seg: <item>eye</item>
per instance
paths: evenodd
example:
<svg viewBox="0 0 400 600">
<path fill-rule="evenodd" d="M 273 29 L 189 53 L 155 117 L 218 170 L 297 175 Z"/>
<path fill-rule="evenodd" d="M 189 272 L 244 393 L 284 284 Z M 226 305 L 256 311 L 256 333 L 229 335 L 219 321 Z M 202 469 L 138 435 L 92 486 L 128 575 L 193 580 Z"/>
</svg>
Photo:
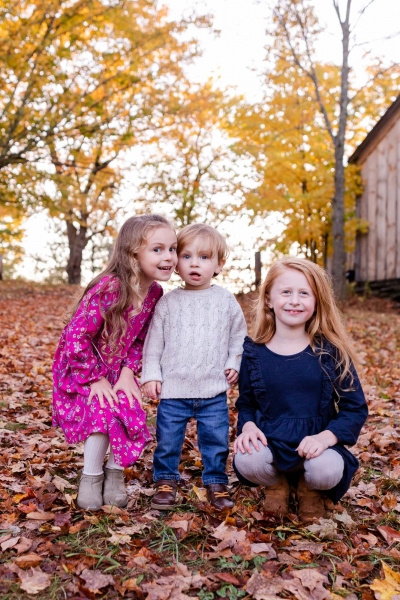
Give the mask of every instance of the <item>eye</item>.
<svg viewBox="0 0 400 600">
<path fill-rule="evenodd" d="M 203 255 L 200 256 L 201 259 L 204 260 L 208 259 L 208 256 L 203 254 Z"/>
<path fill-rule="evenodd" d="M 154 252 L 155 252 L 159 253 L 161 250 L 161 248 L 159 247 L 155 248 L 154 247 Z"/>
<path fill-rule="evenodd" d="M 290 290 L 282 290 L 282 294 L 283 294 L 287 295 L 291 293 Z"/>
<path fill-rule="evenodd" d="M 184 254 L 180 257 L 184 259 L 189 259 L 190 257 L 190 255 L 188 254 Z"/>
<path fill-rule="evenodd" d="M 170 252 L 176 252 L 176 247 L 172 247 L 168 250 L 170 250 Z"/>
<path fill-rule="evenodd" d="M 300 293 L 303 295 L 307 296 L 310 294 L 306 291 L 301 291 Z"/>
</svg>

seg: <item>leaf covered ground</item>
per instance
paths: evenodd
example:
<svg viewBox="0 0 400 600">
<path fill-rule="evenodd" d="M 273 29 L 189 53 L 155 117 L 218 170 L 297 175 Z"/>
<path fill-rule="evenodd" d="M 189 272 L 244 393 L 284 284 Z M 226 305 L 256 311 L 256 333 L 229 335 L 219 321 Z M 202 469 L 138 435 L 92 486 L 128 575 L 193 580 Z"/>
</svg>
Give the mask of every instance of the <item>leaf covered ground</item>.
<svg viewBox="0 0 400 600">
<path fill-rule="evenodd" d="M 127 598 L 166 600 L 235 598 L 320 600 L 331 598 L 399 600 L 400 596 L 400 432 L 400 310 L 387 301 L 354 299 L 345 307 L 345 320 L 357 347 L 363 367 L 364 386 L 371 413 L 355 451 L 362 465 L 342 503 L 324 519 L 304 527 L 297 522 L 294 501 L 289 519 L 275 522 L 263 508 L 263 491 L 240 488 L 229 466 L 235 509 L 229 514 L 217 514 L 206 501 L 201 481 L 201 461 L 195 437 L 195 424 L 189 425 L 183 451 L 180 503 L 173 512 L 162 515 L 150 508 L 152 447 L 148 447 L 138 464 L 126 471 L 130 501 L 126 510 L 106 508 L 96 513 L 83 513 L 74 506 L 84 449 L 66 444 L 61 431 L 51 428 L 51 366 L 53 353 L 61 331 L 63 314 L 71 299 L 71 289 L 10 282 L 0 282 L 0 548 L 0 600 L 34 597 L 42 599 Z M 156 404 L 148 404 L 149 427 L 154 432 Z M 239 298 L 247 314 L 250 304 L 249 296 Z M 232 441 L 234 437 L 235 413 L 231 410 Z M 236 394 L 234 390 L 228 399 L 233 407 Z"/>
</svg>

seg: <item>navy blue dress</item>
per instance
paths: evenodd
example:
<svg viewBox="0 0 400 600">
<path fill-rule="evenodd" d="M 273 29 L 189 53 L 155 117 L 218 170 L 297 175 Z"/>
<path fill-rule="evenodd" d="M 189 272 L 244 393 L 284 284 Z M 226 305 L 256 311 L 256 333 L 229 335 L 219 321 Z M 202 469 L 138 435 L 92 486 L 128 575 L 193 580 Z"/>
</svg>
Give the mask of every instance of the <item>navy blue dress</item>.
<svg viewBox="0 0 400 600">
<path fill-rule="evenodd" d="M 349 382 L 345 380 L 341 386 L 335 360 L 335 348 L 327 342 L 324 343 L 324 354 L 315 354 L 310 346 L 301 352 L 290 356 L 284 356 L 274 353 L 263 344 L 257 344 L 246 336 L 239 378 L 239 397 L 236 403 L 238 411 L 238 434 L 240 434 L 245 423 L 252 420 L 265 434 L 277 468 L 283 472 L 290 472 L 299 467 L 303 460 L 295 449 L 306 435 L 315 435 L 327 429 L 333 432 L 338 439 L 338 443 L 331 447 L 344 458 L 344 473 L 341 481 L 333 488 L 324 492 L 334 503 L 338 502 L 350 486 L 351 480 L 359 465 L 358 461 L 344 445 L 350 446 L 355 444 L 368 415 L 367 404 L 357 375 L 353 369 L 354 381 L 352 391 L 342 391 L 349 387 Z M 235 469 L 240 481 L 249 485 L 255 485 L 248 481 Z M 338 413 L 335 404 L 339 409 Z"/>
</svg>

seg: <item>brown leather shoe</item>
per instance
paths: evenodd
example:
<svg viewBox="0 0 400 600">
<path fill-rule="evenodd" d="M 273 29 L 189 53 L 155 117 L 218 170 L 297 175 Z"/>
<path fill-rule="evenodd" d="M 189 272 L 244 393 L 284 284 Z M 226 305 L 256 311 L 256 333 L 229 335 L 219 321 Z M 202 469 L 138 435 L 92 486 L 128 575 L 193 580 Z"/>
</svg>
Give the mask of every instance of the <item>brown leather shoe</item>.
<svg viewBox="0 0 400 600">
<path fill-rule="evenodd" d="M 234 507 L 234 503 L 230 497 L 230 494 L 228 490 L 226 485 L 222 484 L 210 484 L 206 486 L 207 492 L 207 498 L 214 508 L 218 510 L 230 509 Z"/>
<path fill-rule="evenodd" d="M 317 519 L 325 516 L 326 515 L 324 499 L 322 493 L 319 491 L 310 489 L 306 484 L 303 473 L 302 475 L 301 473 L 297 489 L 298 509 L 298 517 L 301 522 L 306 522 L 315 518 Z"/>
<path fill-rule="evenodd" d="M 289 496 L 290 490 L 288 482 L 285 476 L 281 475 L 278 481 L 275 485 L 265 489 L 265 499 L 263 505 L 263 511 L 272 513 L 278 517 L 283 517 L 287 515 L 289 510 Z"/>
<path fill-rule="evenodd" d="M 174 507 L 176 499 L 177 487 L 177 480 L 169 480 L 163 479 L 155 482 L 154 486 L 157 490 L 155 495 L 153 496 L 151 504 L 151 508 L 162 510 L 168 510 Z"/>
</svg>

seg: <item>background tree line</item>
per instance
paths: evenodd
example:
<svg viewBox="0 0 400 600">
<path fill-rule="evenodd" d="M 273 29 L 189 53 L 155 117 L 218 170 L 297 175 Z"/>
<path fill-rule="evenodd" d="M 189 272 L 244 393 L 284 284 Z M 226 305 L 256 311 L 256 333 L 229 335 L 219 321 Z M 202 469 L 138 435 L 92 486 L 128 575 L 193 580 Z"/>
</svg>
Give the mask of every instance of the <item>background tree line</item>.
<svg viewBox="0 0 400 600">
<path fill-rule="evenodd" d="M 66 270 L 69 283 L 80 283 L 83 253 L 86 247 L 102 247 L 113 235 L 119 213 L 163 209 L 181 226 L 198 219 L 219 225 L 222 221 L 241 217 L 244 212 L 251 217 L 277 214 L 284 224 L 284 232 L 272 242 L 275 252 L 286 252 L 294 246 L 311 259 L 326 265 L 330 256 L 337 295 L 344 294 L 345 251 L 351 249 L 357 229 L 369 226 L 355 217 L 355 200 L 363 185 L 356 167 L 346 167 L 345 157 L 398 95 L 399 66 L 365 56 L 365 80 L 362 85 L 351 70 L 349 61 L 354 23 L 363 16 L 364 7 L 353 17 L 350 0 L 346 0 L 343 15 L 334 0 L 343 40 L 343 64 L 323 64 L 317 60 L 314 43 L 321 29 L 310 0 L 281 0 L 272 12 L 268 36 L 262 98 L 254 103 L 220 87 L 217 82 L 194 83 L 188 80 L 184 68 L 201 53 L 195 29 L 213 27 L 210 15 L 173 21 L 155 0 L 36 0 L 0 0 L 0 248 L 8 262 L 20 260 L 24 220 L 35 211 L 44 210 L 57 222 L 68 251 Z"/>
</svg>

